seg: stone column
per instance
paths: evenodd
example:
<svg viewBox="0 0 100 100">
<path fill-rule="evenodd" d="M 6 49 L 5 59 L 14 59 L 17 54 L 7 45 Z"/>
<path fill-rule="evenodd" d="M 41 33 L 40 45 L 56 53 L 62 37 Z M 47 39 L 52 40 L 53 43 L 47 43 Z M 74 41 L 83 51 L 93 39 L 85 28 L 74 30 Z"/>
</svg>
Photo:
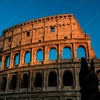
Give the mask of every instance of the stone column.
<svg viewBox="0 0 100 100">
<path fill-rule="evenodd" d="M 43 62 L 45 59 L 45 46 L 43 46 Z"/>
<path fill-rule="evenodd" d="M 10 68 L 13 68 L 14 64 L 14 56 L 12 52 L 11 51 L 10 62 Z"/>
<path fill-rule="evenodd" d="M 61 60 L 62 58 L 62 53 L 61 46 L 59 44 L 58 46 L 59 50 L 58 48 L 59 52 L 58 50 L 59 56 L 59 58 L 57 59 Z"/>
<path fill-rule="evenodd" d="M 77 54 L 74 42 L 72 46 L 73 50 L 73 58 L 77 58 Z"/>
<path fill-rule="evenodd" d="M 24 61 L 23 52 L 21 49 L 20 54 L 20 62 L 19 66 L 21 67 Z"/>
<path fill-rule="evenodd" d="M 18 72 L 18 76 L 17 83 L 17 91 L 19 92 L 21 88 L 21 84 L 23 76 L 22 76 L 20 72 Z"/>
<path fill-rule="evenodd" d="M 88 42 L 87 47 L 87 56 L 88 58 L 91 57 L 90 50 L 90 42 Z"/>
<path fill-rule="evenodd" d="M 35 62 L 34 61 L 34 52 L 32 47 L 31 54 L 31 63 Z"/>
<path fill-rule="evenodd" d="M 16 76 L 17 78 L 17 82 L 16 91 L 19 92 L 18 90 L 19 88 L 19 76 L 20 78 L 19 74 L 19 72 Z"/>
<path fill-rule="evenodd" d="M 79 83 L 79 68 L 74 67 L 76 68 L 74 69 L 75 73 L 75 89 L 78 90 L 79 90 L 79 86 L 80 88 Z"/>
<path fill-rule="evenodd" d="M 2 59 L 2 70 L 6 69 L 5 68 L 5 56 L 3 54 Z"/>
<path fill-rule="evenodd" d="M 44 47 L 44 51 L 45 55 L 44 54 L 45 58 L 44 56 L 45 59 L 43 60 L 47 61 L 48 59 L 48 54 L 49 56 L 47 48 L 49 47 Z"/>
<path fill-rule="evenodd" d="M 10 87 L 9 88 L 10 84 L 10 79 L 11 81 L 9 73 L 7 77 L 6 76 L 7 80 L 6 88 L 6 92 L 8 92 Z"/>
<path fill-rule="evenodd" d="M 62 79 L 61 70 L 62 69 L 58 68 L 58 90 L 61 90 L 62 84 Z"/>
<path fill-rule="evenodd" d="M 35 73 L 36 75 L 35 70 L 33 73 L 32 71 L 32 75 L 31 79 L 32 77 L 31 82 L 31 86 L 32 90 L 31 88 L 32 92 L 34 89 L 35 83 L 34 85 L 35 81 Z"/>
<path fill-rule="evenodd" d="M 59 45 L 57 43 L 57 52 L 58 50 L 57 55 L 57 61 L 60 57 L 60 51 L 59 53 L 60 49 L 59 51 Z"/>
<path fill-rule="evenodd" d="M 47 72 L 48 71 L 44 70 L 43 79 L 44 83 L 43 81 L 44 85 L 43 83 L 43 90 L 45 91 L 46 90 L 48 85 L 47 76 Z"/>
<path fill-rule="evenodd" d="M 29 91 L 33 90 L 32 89 L 32 71 L 30 71 L 30 75 L 29 80 L 30 80 L 29 87 Z"/>
</svg>

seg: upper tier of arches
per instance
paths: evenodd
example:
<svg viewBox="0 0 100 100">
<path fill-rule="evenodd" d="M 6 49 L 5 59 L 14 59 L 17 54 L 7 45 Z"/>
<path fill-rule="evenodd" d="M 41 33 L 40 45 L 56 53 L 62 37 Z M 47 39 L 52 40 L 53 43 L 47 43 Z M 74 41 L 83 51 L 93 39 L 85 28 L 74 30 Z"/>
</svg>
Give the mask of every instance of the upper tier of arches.
<svg viewBox="0 0 100 100">
<path fill-rule="evenodd" d="M 64 45 L 54 45 L 49 47 L 48 46 L 46 47 L 42 47 L 27 49 L 20 51 L 8 53 L 5 55 L 0 56 L 0 67 L 3 71 L 3 69 L 13 68 L 15 65 L 15 67 L 22 66 L 26 66 L 26 64 L 40 64 L 44 62 L 52 61 L 63 60 L 71 59 L 75 58 L 80 59 L 82 57 L 88 58 L 89 55 L 87 55 L 87 50 L 86 48 L 82 46 L 78 46 L 75 52 L 70 46 Z"/>
</svg>

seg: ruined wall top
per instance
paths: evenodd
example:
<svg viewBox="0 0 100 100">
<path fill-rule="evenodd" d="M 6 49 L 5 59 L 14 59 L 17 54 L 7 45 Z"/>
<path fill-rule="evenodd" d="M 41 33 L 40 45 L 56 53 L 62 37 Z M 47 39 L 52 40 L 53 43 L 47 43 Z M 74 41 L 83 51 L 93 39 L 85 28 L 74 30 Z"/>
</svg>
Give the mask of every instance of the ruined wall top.
<svg viewBox="0 0 100 100">
<path fill-rule="evenodd" d="M 9 50 L 20 47 L 27 45 L 34 44 L 45 44 L 49 42 L 60 41 L 60 44 L 62 40 L 63 42 L 61 43 L 65 43 L 64 41 L 66 41 L 66 43 L 72 43 L 75 44 L 75 43 L 79 44 L 86 44 L 90 45 L 90 39 L 89 34 L 84 34 L 84 33 L 80 26 L 78 22 L 73 15 L 74 14 L 61 14 L 63 15 L 58 15 L 46 17 L 33 20 L 28 21 L 11 27 L 3 31 L 3 35 L 0 38 L 0 51 L 3 52 L 7 50 Z M 92 52 L 93 56 L 95 56 L 94 51 L 93 51 L 91 45 L 90 48 Z M 57 42 L 56 43 L 57 45 Z"/>
</svg>

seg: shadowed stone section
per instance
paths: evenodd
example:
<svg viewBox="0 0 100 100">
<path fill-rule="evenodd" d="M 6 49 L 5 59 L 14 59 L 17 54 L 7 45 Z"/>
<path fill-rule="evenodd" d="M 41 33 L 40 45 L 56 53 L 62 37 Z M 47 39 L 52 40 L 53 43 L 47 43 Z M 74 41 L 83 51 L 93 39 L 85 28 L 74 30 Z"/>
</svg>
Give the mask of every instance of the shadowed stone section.
<svg viewBox="0 0 100 100">
<path fill-rule="evenodd" d="M 81 58 L 81 67 L 79 75 L 80 84 L 81 90 L 80 89 L 81 95 L 81 100 L 100 100 L 100 95 L 98 87 L 98 79 L 94 72 L 94 65 L 93 60 L 92 58 L 90 69 L 89 68 L 85 58 Z"/>
</svg>

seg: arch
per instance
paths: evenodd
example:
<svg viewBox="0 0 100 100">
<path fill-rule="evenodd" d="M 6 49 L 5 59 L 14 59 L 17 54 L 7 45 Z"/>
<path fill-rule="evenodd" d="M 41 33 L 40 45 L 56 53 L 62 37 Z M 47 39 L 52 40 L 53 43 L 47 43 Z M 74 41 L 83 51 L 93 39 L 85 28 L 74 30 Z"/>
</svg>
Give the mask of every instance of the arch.
<svg viewBox="0 0 100 100">
<path fill-rule="evenodd" d="M 14 61 L 14 65 L 18 65 L 20 60 L 20 58 L 19 54 L 15 54 Z"/>
<path fill-rule="evenodd" d="M 39 61 L 43 61 L 43 51 L 40 49 L 39 49 L 36 54 L 36 60 Z"/>
<path fill-rule="evenodd" d="M 17 85 L 17 79 L 16 75 L 13 75 L 10 82 L 10 89 L 16 89 Z"/>
<path fill-rule="evenodd" d="M 5 62 L 5 68 L 8 68 L 10 65 L 10 56 L 7 56 Z"/>
<path fill-rule="evenodd" d="M 42 87 L 42 74 L 40 73 L 36 73 L 35 82 L 35 87 Z"/>
<path fill-rule="evenodd" d="M 73 86 L 73 76 L 71 71 L 65 71 L 63 75 L 63 86 Z"/>
<path fill-rule="evenodd" d="M 0 57 L 0 67 L 2 67 L 2 57 Z"/>
<path fill-rule="evenodd" d="M 53 86 L 57 86 L 57 74 L 53 71 L 49 73 L 48 84 L 48 86 L 51 86 L 49 87 Z"/>
<path fill-rule="evenodd" d="M 24 59 L 24 63 L 30 63 L 31 59 L 31 55 L 30 51 L 27 51 L 25 54 Z"/>
<path fill-rule="evenodd" d="M 1 90 L 6 90 L 7 78 L 5 77 L 2 78 L 1 86 Z"/>
<path fill-rule="evenodd" d="M 82 57 L 86 58 L 86 51 L 84 47 L 83 46 L 79 46 L 77 49 L 77 58 L 82 58 Z"/>
<path fill-rule="evenodd" d="M 57 60 L 57 52 L 56 48 L 51 48 L 49 52 L 49 60 Z"/>
<path fill-rule="evenodd" d="M 28 88 L 29 84 L 29 77 L 26 73 L 25 75 L 24 73 L 22 83 L 22 88 Z"/>
<path fill-rule="evenodd" d="M 62 51 L 62 59 L 71 59 L 72 58 L 71 53 L 71 51 L 69 47 L 64 47 Z"/>
</svg>

